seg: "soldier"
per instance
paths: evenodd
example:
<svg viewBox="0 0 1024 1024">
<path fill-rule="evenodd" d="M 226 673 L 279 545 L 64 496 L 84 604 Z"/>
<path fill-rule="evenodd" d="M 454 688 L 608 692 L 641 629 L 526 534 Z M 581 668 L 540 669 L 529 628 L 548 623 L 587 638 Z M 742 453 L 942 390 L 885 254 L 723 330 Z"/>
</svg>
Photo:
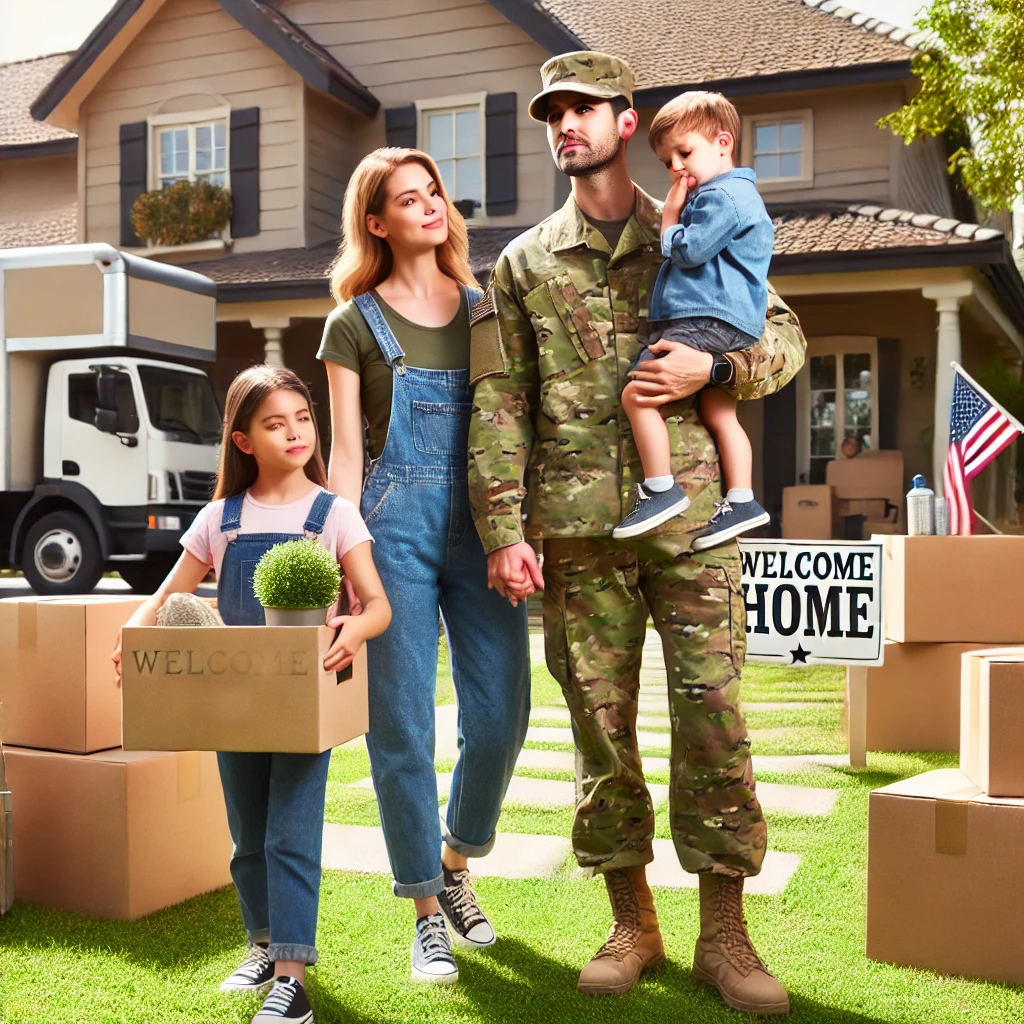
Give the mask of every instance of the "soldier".
<svg viewBox="0 0 1024 1024">
<path fill-rule="evenodd" d="M 542 68 L 543 91 L 531 102 L 530 116 L 545 123 L 557 167 L 572 178 L 572 195 L 562 209 L 509 244 L 497 262 L 487 297 L 475 308 L 471 378 L 477 382 L 469 440 L 469 478 L 475 521 L 489 557 L 490 583 L 514 603 L 543 587 L 546 658 L 568 702 L 585 771 L 583 796 L 576 810 L 572 838 L 578 862 L 603 873 L 614 916 L 610 936 L 579 976 L 581 993 L 626 993 L 642 973 L 665 958 L 645 865 L 651 861 L 654 817 L 635 736 L 640 661 L 648 608 L 664 644 L 671 708 L 671 832 L 682 866 L 700 876 L 701 928 L 693 964 L 694 976 L 715 986 L 732 1007 L 754 1013 L 788 1012 L 787 992 L 763 966 L 746 931 L 742 909 L 743 878 L 759 873 L 766 847 L 766 827 L 755 792 L 747 732 L 739 706 L 740 673 L 745 653 L 745 611 L 736 543 L 693 554 L 690 541 L 706 524 L 720 495 L 718 459 L 712 439 L 699 419 L 693 395 L 711 381 L 743 399 L 761 398 L 785 385 L 802 365 L 805 344 L 796 317 L 770 289 L 766 331 L 752 349 L 717 357 L 663 339 L 654 349 L 666 354 L 635 371 L 646 401 L 661 408 L 671 433 L 673 474 L 691 500 L 690 512 L 641 538 L 615 543 L 609 533 L 629 510 L 643 473 L 619 396 L 636 357 L 652 288 L 661 262 L 660 205 L 629 180 L 624 151 L 638 124 L 632 103 L 633 75 L 626 63 L 603 53 L 581 52 L 552 57 Z M 543 541 L 543 576 L 529 541 Z"/>
</svg>

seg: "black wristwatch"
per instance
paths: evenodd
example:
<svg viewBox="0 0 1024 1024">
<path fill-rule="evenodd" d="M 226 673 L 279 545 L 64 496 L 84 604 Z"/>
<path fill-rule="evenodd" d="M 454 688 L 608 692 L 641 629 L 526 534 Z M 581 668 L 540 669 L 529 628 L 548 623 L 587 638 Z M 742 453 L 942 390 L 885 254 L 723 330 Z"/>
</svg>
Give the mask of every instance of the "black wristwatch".
<svg viewBox="0 0 1024 1024">
<path fill-rule="evenodd" d="M 728 385 L 732 383 L 735 375 L 735 371 L 734 364 L 722 354 L 715 354 L 713 358 L 713 362 L 710 373 L 710 382 L 716 385 Z"/>
</svg>

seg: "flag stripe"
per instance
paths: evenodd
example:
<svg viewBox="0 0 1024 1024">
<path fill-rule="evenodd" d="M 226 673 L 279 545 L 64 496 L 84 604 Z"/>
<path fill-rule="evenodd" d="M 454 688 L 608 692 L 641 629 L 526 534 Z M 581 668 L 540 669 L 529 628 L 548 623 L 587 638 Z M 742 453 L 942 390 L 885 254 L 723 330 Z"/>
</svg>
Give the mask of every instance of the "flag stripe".
<svg viewBox="0 0 1024 1024">
<path fill-rule="evenodd" d="M 1012 443 L 1017 436 L 1018 432 L 1012 425 L 1007 424 L 1002 433 L 992 439 L 987 448 L 965 464 L 964 470 L 967 478 L 972 478 L 976 475 Z"/>
<path fill-rule="evenodd" d="M 984 445 L 993 432 L 1000 430 L 1008 421 L 998 411 L 993 409 L 983 417 L 976 426 L 971 429 L 965 437 L 963 443 L 963 449 L 965 462 L 973 458 L 979 448 Z"/>
</svg>

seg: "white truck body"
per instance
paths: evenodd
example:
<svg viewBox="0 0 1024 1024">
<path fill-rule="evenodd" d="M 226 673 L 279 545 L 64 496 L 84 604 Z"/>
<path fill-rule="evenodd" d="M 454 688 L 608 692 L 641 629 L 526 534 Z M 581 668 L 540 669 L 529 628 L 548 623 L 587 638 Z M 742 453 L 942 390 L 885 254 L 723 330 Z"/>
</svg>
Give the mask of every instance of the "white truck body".
<svg viewBox="0 0 1024 1024">
<path fill-rule="evenodd" d="M 80 593 L 92 588 L 104 568 L 116 568 L 136 588 L 151 590 L 178 556 L 180 535 L 208 499 L 218 458 L 220 415 L 207 374 L 177 360 L 212 362 L 216 355 L 215 285 L 198 273 L 124 254 L 105 244 L 0 250 L 0 548 L 8 546 L 10 562 L 21 565 L 34 588 L 43 593 Z"/>
</svg>

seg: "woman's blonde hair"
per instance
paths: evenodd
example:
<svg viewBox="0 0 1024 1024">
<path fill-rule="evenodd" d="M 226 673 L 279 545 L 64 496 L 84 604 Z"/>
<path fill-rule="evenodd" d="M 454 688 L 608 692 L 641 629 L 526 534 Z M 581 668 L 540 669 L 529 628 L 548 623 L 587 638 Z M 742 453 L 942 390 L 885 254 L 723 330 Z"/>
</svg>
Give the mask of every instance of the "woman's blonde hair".
<svg viewBox="0 0 1024 1024">
<path fill-rule="evenodd" d="M 468 232 L 464 221 L 449 199 L 437 166 L 428 154 L 415 149 L 388 147 L 377 149 L 363 158 L 352 174 L 345 192 L 342 217 L 342 240 L 330 273 L 332 294 L 339 303 L 377 287 L 392 271 L 393 261 L 391 249 L 386 240 L 371 233 L 366 222 L 368 214 L 381 215 L 387 196 L 386 186 L 391 175 L 399 166 L 413 162 L 421 164 L 434 180 L 448 211 L 448 238 L 437 247 L 437 263 L 443 273 L 467 286 L 479 287 L 469 267 L 468 248 Z"/>
</svg>

